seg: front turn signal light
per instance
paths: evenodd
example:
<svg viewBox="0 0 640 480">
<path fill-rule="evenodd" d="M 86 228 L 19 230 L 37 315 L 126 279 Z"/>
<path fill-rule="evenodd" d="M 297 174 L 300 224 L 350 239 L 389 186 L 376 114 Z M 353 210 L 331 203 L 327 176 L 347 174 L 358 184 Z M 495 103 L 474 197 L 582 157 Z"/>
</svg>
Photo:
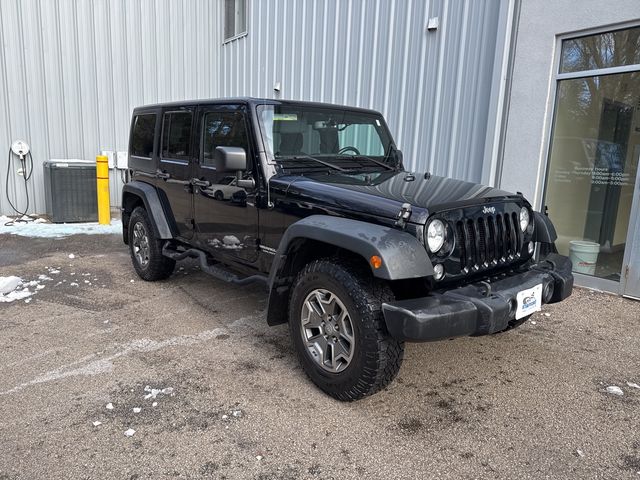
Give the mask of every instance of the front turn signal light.
<svg viewBox="0 0 640 480">
<path fill-rule="evenodd" d="M 375 269 L 379 269 L 382 265 L 382 258 L 376 255 L 372 255 L 374 256 L 371 256 L 370 261 L 371 266 Z"/>
</svg>

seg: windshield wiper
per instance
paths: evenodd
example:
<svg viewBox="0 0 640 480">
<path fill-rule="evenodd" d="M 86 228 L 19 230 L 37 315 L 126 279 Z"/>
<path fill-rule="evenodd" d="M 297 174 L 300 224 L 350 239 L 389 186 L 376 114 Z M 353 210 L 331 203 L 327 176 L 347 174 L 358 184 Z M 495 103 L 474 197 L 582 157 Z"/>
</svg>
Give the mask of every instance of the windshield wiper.
<svg viewBox="0 0 640 480">
<path fill-rule="evenodd" d="M 359 158 L 363 158 L 367 160 L 385 168 L 389 170 L 394 170 L 394 167 L 384 162 L 375 159 L 368 156 L 363 155 L 359 154 L 361 155 L 354 155 L 354 157 Z"/>
<path fill-rule="evenodd" d="M 347 170 L 339 166 L 311 156 L 307 155 L 294 155 L 292 156 L 282 157 L 274 159 L 277 161 L 295 160 L 302 159 L 308 159 L 316 162 L 328 167 L 332 168 L 341 172 L 346 172 Z"/>
</svg>

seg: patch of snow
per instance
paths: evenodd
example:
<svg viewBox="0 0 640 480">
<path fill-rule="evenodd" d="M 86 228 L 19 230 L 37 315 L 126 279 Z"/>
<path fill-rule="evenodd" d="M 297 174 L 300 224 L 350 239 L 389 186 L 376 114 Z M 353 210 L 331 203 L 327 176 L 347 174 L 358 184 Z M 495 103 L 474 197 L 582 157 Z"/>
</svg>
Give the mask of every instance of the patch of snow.
<svg viewBox="0 0 640 480">
<path fill-rule="evenodd" d="M 624 395 L 624 393 L 620 387 L 616 386 L 607 386 L 606 388 L 606 392 L 613 395 L 622 396 Z"/>
<path fill-rule="evenodd" d="M 636 383 L 630 382 L 626 382 L 627 386 L 632 387 L 630 388 L 640 389 L 640 385 Z"/>
<path fill-rule="evenodd" d="M 546 312 L 542 314 L 546 317 L 550 317 L 551 315 L 550 313 Z"/>
<path fill-rule="evenodd" d="M 13 219 L 5 216 L 0 216 L 0 234 L 13 234 L 28 237 L 51 238 L 57 238 L 66 237 L 71 235 L 82 234 L 92 235 L 97 234 L 122 234 L 122 224 L 120 220 L 114 219 L 110 225 L 101 225 L 96 222 L 84 223 L 54 224 L 36 220 L 25 223 L 16 223 L 11 226 L 6 226 L 5 223 Z"/>
<path fill-rule="evenodd" d="M 172 387 L 167 387 L 162 389 L 162 393 L 166 395 L 172 395 L 174 390 Z"/>
<path fill-rule="evenodd" d="M 158 404 L 158 402 L 153 402 L 152 405 L 152 407 L 156 407 Z"/>
<path fill-rule="evenodd" d="M 60 270 L 53 268 L 51 269 L 49 269 L 49 273 L 52 274 L 56 275 L 60 273 Z"/>
<path fill-rule="evenodd" d="M 114 408 L 114 407 L 112 403 L 109 403 L 104 407 L 108 410 L 113 410 Z"/>
<path fill-rule="evenodd" d="M 133 410 L 134 413 L 139 413 L 141 412 L 141 408 L 139 407 L 134 407 Z"/>
<path fill-rule="evenodd" d="M 94 421 L 93 424 L 94 427 L 98 427 L 98 426 L 102 425 L 102 422 L 98 421 Z"/>
<path fill-rule="evenodd" d="M 532 325 L 536 325 L 538 323 L 536 321 L 532 321 L 530 322 Z"/>
<path fill-rule="evenodd" d="M 22 278 L 15 276 L 10 276 L 8 277 L 0 277 L 0 294 L 4 295 L 9 293 L 13 291 L 22 283 Z"/>
<path fill-rule="evenodd" d="M 30 297 L 29 297 L 25 299 L 25 303 L 27 303 L 27 304 L 31 302 L 32 298 Z"/>
<path fill-rule="evenodd" d="M 136 431 L 134 429 L 130 428 L 124 432 L 124 435 L 128 437 L 131 437 L 135 435 Z"/>
<path fill-rule="evenodd" d="M 578 456 L 582 458 L 586 456 L 585 455 L 584 453 L 581 449 L 577 449 L 576 452 Z"/>
<path fill-rule="evenodd" d="M 256 460 L 260 461 L 260 459 L 261 461 L 263 457 L 261 455 L 257 455 L 256 458 Z"/>
<path fill-rule="evenodd" d="M 40 290 L 45 288 L 45 285 L 37 285 L 36 288 L 36 290 Z"/>
<path fill-rule="evenodd" d="M 238 418 L 243 416 L 243 412 L 240 410 L 233 410 L 232 413 L 233 416 Z"/>
<path fill-rule="evenodd" d="M 18 300 L 26 299 L 35 293 L 30 291 L 26 285 L 33 286 L 37 286 L 39 282 L 33 281 L 24 283 L 21 277 L 11 276 L 9 277 L 0 277 L 0 303 L 9 303 Z M 18 288 L 22 286 L 25 288 L 20 289 Z M 30 298 L 29 301 L 24 301 L 29 304 Z"/>
<path fill-rule="evenodd" d="M 79 284 L 75 282 L 71 282 L 70 285 L 71 286 L 78 287 L 79 285 Z"/>
<path fill-rule="evenodd" d="M 220 417 L 224 420 L 228 419 L 228 415 L 225 414 Z"/>
<path fill-rule="evenodd" d="M 69 253 L 68 258 L 73 259 L 75 258 L 75 256 L 72 252 L 72 254 L 70 254 Z"/>
<path fill-rule="evenodd" d="M 38 276 L 38 280 L 43 281 L 51 281 L 54 279 L 46 275 L 42 274 Z"/>
</svg>

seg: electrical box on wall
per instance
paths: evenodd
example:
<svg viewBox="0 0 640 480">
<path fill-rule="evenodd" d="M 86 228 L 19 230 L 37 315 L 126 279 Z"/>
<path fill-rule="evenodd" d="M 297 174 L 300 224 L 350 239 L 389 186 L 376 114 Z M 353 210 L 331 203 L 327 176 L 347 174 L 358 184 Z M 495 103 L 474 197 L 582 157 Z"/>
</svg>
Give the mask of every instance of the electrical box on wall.
<svg viewBox="0 0 640 480">
<path fill-rule="evenodd" d="M 116 157 L 116 168 L 124 170 L 128 169 L 128 152 L 124 151 L 118 151 Z"/>
</svg>

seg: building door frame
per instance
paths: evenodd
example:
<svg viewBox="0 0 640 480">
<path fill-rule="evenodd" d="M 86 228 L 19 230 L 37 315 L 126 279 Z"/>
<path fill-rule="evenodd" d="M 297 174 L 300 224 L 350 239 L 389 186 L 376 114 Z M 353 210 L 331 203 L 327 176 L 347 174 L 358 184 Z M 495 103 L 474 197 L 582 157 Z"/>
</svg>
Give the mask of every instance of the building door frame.
<svg viewBox="0 0 640 480">
<path fill-rule="evenodd" d="M 541 210 L 546 203 L 546 187 L 551 158 L 552 140 L 557 107 L 558 84 L 563 80 L 635 72 L 640 71 L 640 64 L 628 65 L 583 71 L 560 73 L 562 45 L 564 41 L 576 38 L 632 28 L 640 26 L 639 19 L 627 22 L 607 25 L 571 32 L 556 35 L 556 43 L 554 51 L 553 68 L 551 75 L 542 149 L 544 153 L 544 163 L 541 168 L 537 187 L 536 198 L 540 200 L 538 205 L 534 205 Z M 640 169 L 639 167 L 634 192 L 634 198 L 631 210 L 621 275 L 621 281 L 616 281 L 574 272 L 576 285 L 632 297 L 640 297 L 640 292 L 627 292 L 627 276 L 632 272 L 640 270 L 640 222 L 637 218 L 640 214 Z M 634 248 L 635 255 L 631 255 Z"/>
</svg>

